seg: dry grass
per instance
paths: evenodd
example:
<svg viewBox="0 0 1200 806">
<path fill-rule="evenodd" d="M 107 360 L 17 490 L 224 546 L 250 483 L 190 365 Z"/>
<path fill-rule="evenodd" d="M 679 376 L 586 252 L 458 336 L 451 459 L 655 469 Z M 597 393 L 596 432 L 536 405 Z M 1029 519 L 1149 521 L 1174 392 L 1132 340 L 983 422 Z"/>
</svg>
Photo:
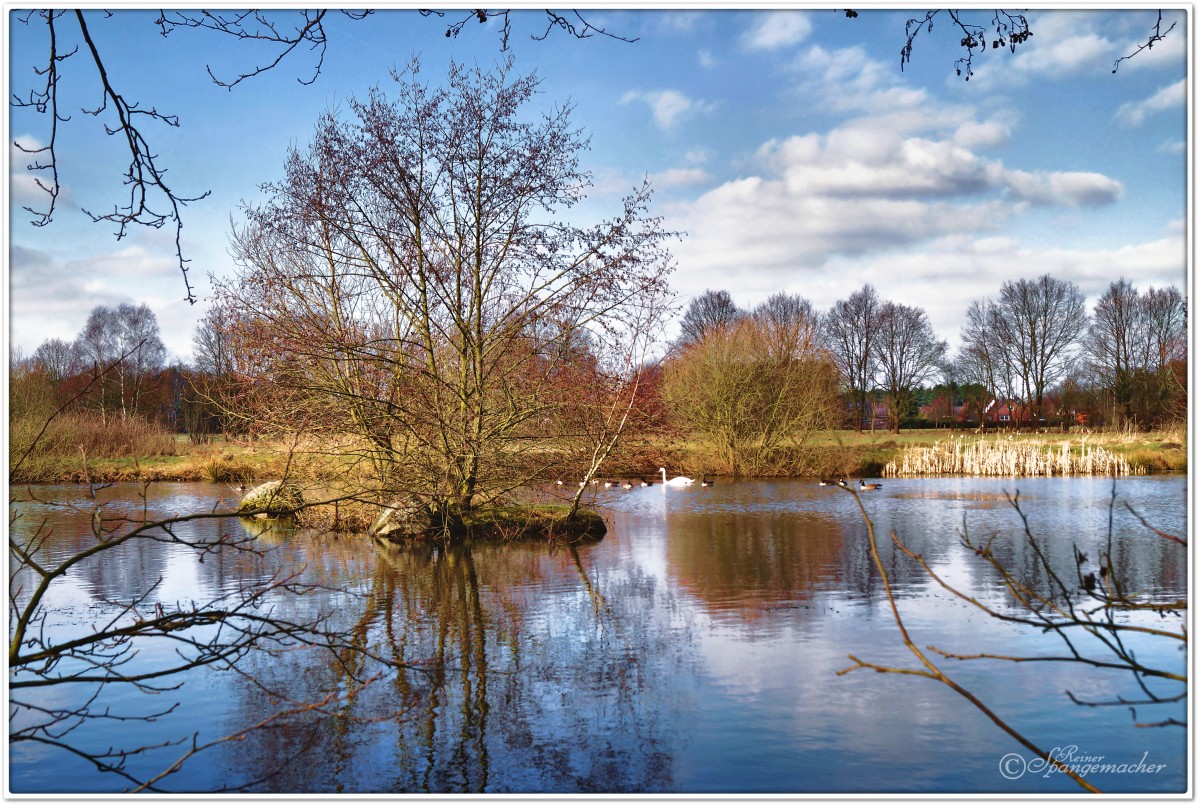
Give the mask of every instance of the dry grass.
<svg viewBox="0 0 1200 806">
<path fill-rule="evenodd" d="M 10 421 L 10 481 L 17 482 L 53 481 L 87 474 L 87 466 L 96 457 L 124 460 L 146 457 L 160 458 L 175 457 L 178 443 L 173 434 L 141 418 L 103 422 L 94 414 L 64 413 L 53 420 L 38 439 L 38 433 L 45 421 L 37 418 L 21 418 Z M 36 447 L 23 461 L 20 468 L 13 472 L 15 466 L 36 438 Z"/>
<path fill-rule="evenodd" d="M 931 446 L 909 445 L 882 469 L 885 476 L 965 475 L 974 476 L 1125 476 L 1145 473 L 1148 468 L 1130 462 L 1126 457 L 1085 437 L 1076 440 L 1062 439 L 1055 441 L 1001 436 L 994 438 L 960 438 L 936 442 Z"/>
</svg>

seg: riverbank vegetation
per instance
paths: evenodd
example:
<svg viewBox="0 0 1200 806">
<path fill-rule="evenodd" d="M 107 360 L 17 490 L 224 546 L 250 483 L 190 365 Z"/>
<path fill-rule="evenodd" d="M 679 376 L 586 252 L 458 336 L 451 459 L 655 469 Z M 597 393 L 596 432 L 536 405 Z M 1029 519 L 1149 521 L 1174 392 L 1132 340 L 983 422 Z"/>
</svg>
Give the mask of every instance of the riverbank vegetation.
<svg viewBox="0 0 1200 806">
<path fill-rule="evenodd" d="M 264 437 L 248 440 L 218 436 L 200 443 L 141 422 L 130 430 L 147 436 L 146 441 L 99 442 L 104 434 L 85 418 L 68 418 L 67 426 L 55 433 L 50 445 L 39 447 L 9 480 L 13 483 L 156 481 L 211 481 L 235 487 L 286 475 L 312 483 L 352 477 L 354 461 L 329 455 L 326 446 Z M 1022 435 L 1018 440 L 1004 433 L 982 435 L 945 429 L 912 429 L 899 434 L 825 430 L 809 434 L 803 451 L 794 448 L 775 451 L 771 462 L 760 465 L 755 475 L 782 477 L 871 477 L 913 474 L 914 457 L 973 453 L 972 467 L 964 463 L 959 470 L 928 465 L 918 468 L 922 474 L 995 475 L 985 452 L 990 445 L 1018 444 L 1039 455 L 1060 454 L 1067 443 L 1073 456 L 1108 454 L 1116 464 L 1124 463 L 1133 475 L 1187 473 L 1188 455 L 1184 426 L 1146 432 L 1120 430 Z M 722 449 L 702 438 L 680 439 L 633 435 L 608 458 L 599 477 L 654 481 L 660 465 L 693 477 L 726 475 Z M 579 483 L 565 471 L 570 471 L 567 453 L 556 460 L 545 450 L 541 464 L 544 471 L 531 483 L 552 485 L 563 477 L 571 479 L 572 493 Z M 83 435 L 92 447 L 84 456 L 72 440 Z M 906 460 L 911 470 L 901 472 Z"/>
</svg>

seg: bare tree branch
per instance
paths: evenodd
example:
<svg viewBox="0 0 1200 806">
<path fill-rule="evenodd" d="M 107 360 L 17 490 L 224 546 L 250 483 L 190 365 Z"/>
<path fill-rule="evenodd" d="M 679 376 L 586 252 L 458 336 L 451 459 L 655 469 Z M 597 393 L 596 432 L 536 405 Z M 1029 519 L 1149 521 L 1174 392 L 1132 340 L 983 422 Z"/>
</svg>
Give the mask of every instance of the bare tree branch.
<svg viewBox="0 0 1200 806">
<path fill-rule="evenodd" d="M 1122 62 L 1133 58 L 1145 50 L 1152 49 L 1155 44 L 1164 40 L 1167 34 L 1175 28 L 1178 21 L 1173 21 L 1166 31 L 1162 31 L 1163 17 L 1163 13 L 1160 9 L 1157 14 L 1157 19 L 1152 32 L 1145 43 L 1140 45 L 1132 52 L 1117 59 L 1113 65 L 1112 73 L 1116 74 Z"/>
</svg>

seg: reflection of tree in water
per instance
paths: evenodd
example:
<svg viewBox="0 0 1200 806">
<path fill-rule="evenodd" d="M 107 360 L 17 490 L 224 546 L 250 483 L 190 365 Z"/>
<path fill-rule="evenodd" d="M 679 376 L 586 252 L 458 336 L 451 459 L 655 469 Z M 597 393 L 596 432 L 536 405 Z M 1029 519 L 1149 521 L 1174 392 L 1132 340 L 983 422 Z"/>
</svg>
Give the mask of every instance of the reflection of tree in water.
<svg viewBox="0 0 1200 806">
<path fill-rule="evenodd" d="M 855 514 L 839 524 L 844 546 L 838 560 L 845 591 L 848 596 L 877 601 L 884 596 L 883 581 L 871 556 L 866 524 Z M 918 593 L 929 581 L 921 568 L 896 549 L 886 532 L 877 527 L 879 555 L 890 579 L 894 595 L 901 598 Z M 939 554 L 943 552 L 948 541 L 953 543 L 951 534 L 933 533 L 926 527 L 912 535 L 912 545 L 921 547 L 914 550 Z M 896 527 L 898 533 L 908 537 L 908 533 L 901 527 Z"/>
<path fill-rule="evenodd" d="M 1048 593 L 1053 586 L 1046 567 L 1063 580 L 1076 583 L 1080 574 L 1114 571 L 1125 592 L 1142 595 L 1170 597 L 1187 595 L 1187 553 L 1178 544 L 1160 537 L 1128 511 L 1119 499 L 1113 504 L 1111 527 L 1082 529 L 1063 529 L 1040 523 L 1036 514 L 1028 515 L 1028 527 L 1015 508 L 1008 510 L 1002 520 L 1004 528 L 981 528 L 967 520 L 969 538 L 977 545 L 989 544 L 996 559 L 1013 577 L 1041 593 Z M 1002 581 L 993 568 L 980 560 L 993 584 L 999 587 Z M 1030 509 L 1026 502 L 1021 509 Z"/>
<path fill-rule="evenodd" d="M 670 685 L 659 678 L 671 651 L 670 635 L 649 625 L 654 581 L 624 572 L 609 579 L 588 572 L 587 549 L 538 545 L 373 547 L 368 542 L 322 538 L 307 550 L 316 579 L 329 586 L 324 604 L 360 651 L 337 659 L 293 652 L 263 666 L 264 677 L 299 700 L 317 700 L 321 691 L 340 684 L 346 695 L 337 710 L 316 711 L 255 739 L 229 756 L 241 780 L 284 766 L 280 774 L 262 784 L 263 791 L 321 792 L 652 791 L 669 787 L 671 759 L 657 725 L 665 723 L 661 696 L 652 704 L 640 695 L 648 687 Z M 240 688 L 241 711 L 248 722 L 271 713 L 276 707 L 253 686 Z M 377 677 L 371 685 L 355 689 L 350 680 Z M 358 578 L 355 594 L 337 593 Z M 405 665 L 389 669 L 378 658 Z"/>
<path fill-rule="evenodd" d="M 880 558 L 890 578 L 894 594 L 899 598 L 918 595 L 932 586 L 930 580 L 918 564 L 896 549 L 890 535 L 894 531 L 909 548 L 935 566 L 956 556 L 965 558 L 964 569 L 974 580 L 961 585 L 978 593 L 1002 591 L 1003 582 L 992 566 L 960 545 L 964 527 L 974 544 L 989 543 L 996 558 L 1015 577 L 1044 592 L 1050 583 L 1038 553 L 1042 553 L 1055 573 L 1066 579 L 1076 579 L 1075 564 L 1077 548 L 1087 559 L 1083 570 L 1097 570 L 1101 558 L 1111 552 L 1113 568 L 1119 570 L 1124 587 L 1150 594 L 1179 595 L 1186 591 L 1186 552 L 1160 538 L 1128 512 L 1119 500 L 1113 510 L 1111 547 L 1107 528 L 1063 528 L 1063 518 L 1033 506 L 1028 499 L 1022 500 L 1022 508 L 1028 515 L 1029 532 L 1037 542 L 1037 551 L 1026 536 L 1021 516 L 1008 500 L 1001 499 L 985 510 L 968 508 L 964 514 L 952 508 L 940 513 L 867 507 L 876 527 Z M 870 556 L 866 525 L 856 515 L 843 522 L 844 548 L 840 560 L 847 591 L 873 600 L 883 595 L 881 579 Z"/>
<path fill-rule="evenodd" d="M 843 526 L 832 517 L 816 514 L 779 513 L 774 515 L 758 514 L 749 518 L 738 513 L 673 513 L 668 521 L 671 535 L 667 548 L 668 569 L 680 585 L 702 601 L 712 615 L 733 615 L 748 622 L 764 617 L 773 604 L 785 604 L 809 598 L 813 593 L 839 584 L 839 558 L 843 543 Z"/>
</svg>

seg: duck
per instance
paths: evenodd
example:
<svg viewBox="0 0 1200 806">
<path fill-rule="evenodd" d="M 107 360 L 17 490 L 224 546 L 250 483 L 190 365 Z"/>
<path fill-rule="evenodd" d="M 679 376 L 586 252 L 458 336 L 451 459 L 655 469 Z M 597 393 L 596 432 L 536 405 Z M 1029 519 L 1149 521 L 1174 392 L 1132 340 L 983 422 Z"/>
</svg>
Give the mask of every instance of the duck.
<svg viewBox="0 0 1200 806">
<path fill-rule="evenodd" d="M 645 487 L 653 486 L 654 482 L 643 478 L 640 481 L 640 486 Z"/>
<path fill-rule="evenodd" d="M 662 475 L 662 483 L 667 486 L 689 486 L 694 484 L 694 479 L 684 476 L 677 476 L 668 480 L 665 467 L 660 467 L 659 471 Z"/>
<path fill-rule="evenodd" d="M 860 486 L 860 490 L 864 491 L 875 490 L 881 489 L 882 484 L 878 483 L 873 483 L 867 484 L 864 480 L 860 479 L 859 482 Z"/>
<path fill-rule="evenodd" d="M 633 488 L 633 484 L 627 481 L 621 484 L 622 489 L 628 490 Z"/>
<path fill-rule="evenodd" d="M 843 478 L 839 478 L 836 483 L 840 487 L 844 488 L 848 488 L 849 486 Z"/>
<path fill-rule="evenodd" d="M 714 485 L 714 482 L 702 477 L 701 484 L 702 487 L 709 487 Z"/>
<path fill-rule="evenodd" d="M 819 481 L 819 486 L 825 487 L 834 485 L 834 481 L 823 479 Z"/>
<path fill-rule="evenodd" d="M 616 486 L 616 482 L 612 481 L 605 481 L 604 486 L 606 489 L 611 488 L 614 486 Z"/>
</svg>

